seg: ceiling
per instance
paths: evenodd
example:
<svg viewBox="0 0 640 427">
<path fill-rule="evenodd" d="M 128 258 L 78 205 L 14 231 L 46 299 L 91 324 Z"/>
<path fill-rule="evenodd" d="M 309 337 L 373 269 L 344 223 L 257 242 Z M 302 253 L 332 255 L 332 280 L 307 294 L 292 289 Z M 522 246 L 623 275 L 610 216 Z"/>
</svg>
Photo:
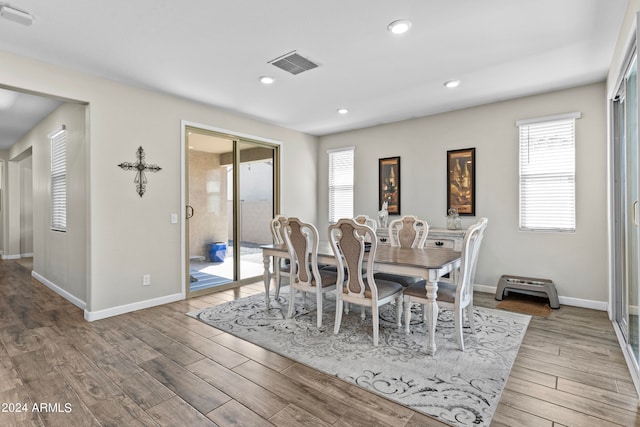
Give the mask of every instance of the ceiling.
<svg viewBox="0 0 640 427">
<path fill-rule="evenodd" d="M 605 80 L 628 0 L 391 0 L 325 0 L 319 1 L 281 0 L 188 0 L 174 1 L 156 0 L 66 1 L 16 0 L 11 5 L 31 13 L 36 20 L 28 27 L 0 18 L 0 49 L 133 85 L 197 101 L 313 135 L 323 135 L 586 84 Z M 294 76 L 268 62 L 292 51 L 318 64 L 316 68 Z M 387 25 L 398 18 L 412 21 L 411 31 L 399 36 L 387 32 Z M 453 78 L 461 80 L 459 88 L 447 89 L 442 83 Z M 275 84 L 264 86 L 257 79 L 264 74 L 275 78 Z M 0 121 L 0 135 L 15 118 Z M 348 108 L 349 114 L 338 115 L 337 108 Z M 10 113 L 0 109 L 0 117 Z"/>
</svg>

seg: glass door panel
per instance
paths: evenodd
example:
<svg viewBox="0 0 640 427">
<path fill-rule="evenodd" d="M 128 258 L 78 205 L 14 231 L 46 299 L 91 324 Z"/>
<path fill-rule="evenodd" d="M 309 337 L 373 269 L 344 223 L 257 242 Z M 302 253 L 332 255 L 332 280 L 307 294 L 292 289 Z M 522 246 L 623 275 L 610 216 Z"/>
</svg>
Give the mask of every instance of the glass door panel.
<svg viewBox="0 0 640 427">
<path fill-rule="evenodd" d="M 260 246 L 272 243 L 272 239 L 269 224 L 274 214 L 274 168 L 275 148 L 254 142 L 242 140 L 237 143 L 238 193 L 237 238 L 239 245 L 239 281 L 262 276 L 264 269 Z"/>
<path fill-rule="evenodd" d="M 188 242 L 187 251 L 189 294 L 233 283 L 235 267 L 233 257 L 228 249 L 229 240 L 233 230 L 229 225 L 233 218 L 233 192 L 228 192 L 228 176 L 227 171 L 232 165 L 233 140 L 201 129 L 188 128 L 186 138 L 188 150 L 187 183 L 187 230 Z"/>
<path fill-rule="evenodd" d="M 639 294 L 639 271 L 640 254 L 639 247 L 638 206 L 639 195 L 638 188 L 640 177 L 638 166 L 638 97 L 637 74 L 637 61 L 633 60 L 625 79 L 624 116 L 624 126 L 625 130 L 622 154 L 623 158 L 623 172 L 622 176 L 623 194 L 624 253 L 623 260 L 623 289 L 626 297 L 627 313 L 627 338 L 630 349 L 637 363 L 639 358 L 640 339 Z"/>
</svg>

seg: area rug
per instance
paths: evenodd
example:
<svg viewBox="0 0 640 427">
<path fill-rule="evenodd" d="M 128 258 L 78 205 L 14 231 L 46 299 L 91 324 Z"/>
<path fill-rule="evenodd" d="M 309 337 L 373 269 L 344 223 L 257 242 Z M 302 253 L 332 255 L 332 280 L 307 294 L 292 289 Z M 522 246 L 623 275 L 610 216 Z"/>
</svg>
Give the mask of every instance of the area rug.
<svg viewBox="0 0 640 427">
<path fill-rule="evenodd" d="M 505 297 L 501 302 L 497 304 L 496 308 L 517 312 L 534 316 L 547 317 L 551 316 L 552 310 L 547 299 L 525 295 L 512 296 L 510 295 Z"/>
<path fill-rule="evenodd" d="M 334 335 L 335 294 L 327 293 L 322 329 L 316 328 L 316 314 L 314 298 L 307 296 L 305 309 L 301 295 L 297 297 L 297 313 L 292 319 L 286 319 L 288 287 L 282 289 L 278 300 L 271 299 L 271 308 L 266 311 L 264 293 L 191 312 L 187 314 L 210 325 L 296 361 L 349 382 L 453 426 L 489 426 L 531 316 L 504 311 L 475 307 L 474 314 L 476 333 L 472 335 L 467 325 L 464 332 L 465 352 L 459 351 L 455 339 L 452 311 L 440 310 L 436 334 L 437 355 L 431 356 L 426 353 L 426 328 L 417 309 L 411 321 L 411 333 L 406 335 L 395 327 L 395 308 L 387 306 L 381 309 L 379 346 L 373 347 L 371 316 L 361 319 L 359 307 L 344 315 L 339 334 Z"/>
</svg>

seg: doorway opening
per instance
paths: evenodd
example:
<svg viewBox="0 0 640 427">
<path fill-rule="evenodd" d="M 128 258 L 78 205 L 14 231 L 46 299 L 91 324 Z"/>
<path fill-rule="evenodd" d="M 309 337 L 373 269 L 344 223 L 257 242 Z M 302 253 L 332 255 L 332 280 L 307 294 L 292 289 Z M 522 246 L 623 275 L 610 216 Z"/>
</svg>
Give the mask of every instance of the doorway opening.
<svg viewBox="0 0 640 427">
<path fill-rule="evenodd" d="M 263 275 L 264 267 L 260 246 L 272 243 L 269 224 L 277 207 L 278 193 L 279 145 L 190 125 L 185 127 L 186 213 L 186 246 L 187 297 L 235 287 L 254 281 Z"/>
</svg>

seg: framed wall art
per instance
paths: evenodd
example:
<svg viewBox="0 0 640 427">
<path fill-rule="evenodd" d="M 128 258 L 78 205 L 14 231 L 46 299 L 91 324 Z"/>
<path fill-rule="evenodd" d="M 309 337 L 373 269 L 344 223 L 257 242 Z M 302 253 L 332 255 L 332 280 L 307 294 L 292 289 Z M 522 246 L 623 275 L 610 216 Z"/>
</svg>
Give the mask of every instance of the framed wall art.
<svg viewBox="0 0 640 427">
<path fill-rule="evenodd" d="M 475 216 L 475 148 L 469 148 L 467 149 L 453 150 L 447 151 L 447 213 L 449 213 L 451 208 L 456 208 L 459 215 Z"/>
<path fill-rule="evenodd" d="M 387 202 L 387 210 L 389 215 L 400 215 L 400 157 L 379 158 L 379 201 L 378 208 L 382 208 L 383 204 Z"/>
</svg>

